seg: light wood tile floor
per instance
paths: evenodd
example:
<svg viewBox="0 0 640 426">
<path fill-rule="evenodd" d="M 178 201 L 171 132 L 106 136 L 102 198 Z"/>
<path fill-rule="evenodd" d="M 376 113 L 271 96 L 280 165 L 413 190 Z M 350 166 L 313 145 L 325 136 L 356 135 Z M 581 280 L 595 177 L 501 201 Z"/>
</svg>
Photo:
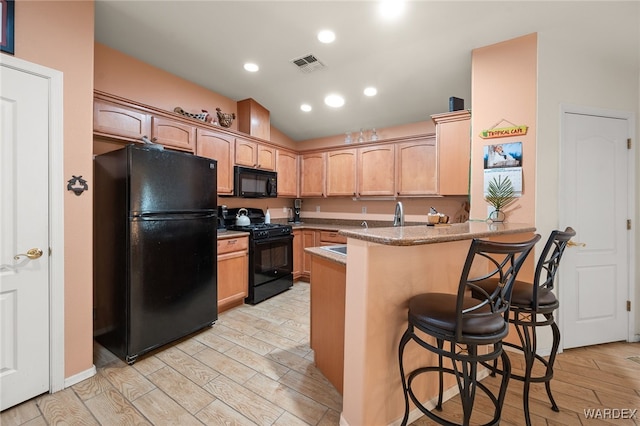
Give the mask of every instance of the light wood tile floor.
<svg viewBox="0 0 640 426">
<path fill-rule="evenodd" d="M 285 293 L 254 306 L 246 305 L 221 314 L 214 326 L 163 349 L 143 357 L 132 366 L 127 365 L 96 344 L 94 362 L 99 372 L 93 377 L 55 394 L 45 394 L 0 413 L 1 426 L 66 424 L 71 425 L 291 425 L 338 425 L 342 406 L 341 396 L 313 365 L 313 353 L 309 347 L 309 284 L 301 282 Z M 553 388 L 561 413 L 551 412 L 543 385 L 534 385 L 530 394 L 533 425 L 640 425 L 640 412 L 635 419 L 585 419 L 584 409 L 640 409 L 640 343 L 614 343 L 604 345 L 568 350 L 558 356 Z M 522 384 L 511 380 L 502 425 L 522 425 Z M 473 420 L 480 421 L 487 418 L 486 401 L 478 398 Z M 455 397 L 444 405 L 444 411 L 455 414 L 461 409 Z M 414 426 L 432 425 L 425 418 L 414 421 Z M 522 368 L 518 358 L 513 356 L 514 369 Z M 485 382 L 495 386 L 497 379 L 487 378 Z"/>
</svg>

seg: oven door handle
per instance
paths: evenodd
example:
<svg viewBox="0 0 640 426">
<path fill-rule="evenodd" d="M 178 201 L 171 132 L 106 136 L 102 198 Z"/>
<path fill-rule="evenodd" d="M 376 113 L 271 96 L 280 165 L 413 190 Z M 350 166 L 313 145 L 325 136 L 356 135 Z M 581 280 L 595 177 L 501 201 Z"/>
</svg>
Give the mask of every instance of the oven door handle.
<svg viewBox="0 0 640 426">
<path fill-rule="evenodd" d="M 293 239 L 293 235 L 282 235 L 284 236 L 280 236 L 262 239 L 256 240 L 254 240 L 254 245 L 258 246 L 266 244 L 271 244 L 285 241 L 289 241 Z"/>
</svg>

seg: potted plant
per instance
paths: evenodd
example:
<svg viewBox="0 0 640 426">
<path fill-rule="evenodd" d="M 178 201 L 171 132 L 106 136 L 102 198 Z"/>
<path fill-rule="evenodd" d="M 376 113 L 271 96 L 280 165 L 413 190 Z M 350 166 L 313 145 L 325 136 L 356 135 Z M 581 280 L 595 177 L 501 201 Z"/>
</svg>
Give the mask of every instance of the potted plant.
<svg viewBox="0 0 640 426">
<path fill-rule="evenodd" d="M 489 219 L 495 222 L 504 222 L 505 216 L 503 209 L 515 201 L 516 199 L 514 188 L 512 183 L 508 177 L 497 176 L 493 178 L 489 183 L 485 200 L 495 209 L 489 214 Z"/>
</svg>

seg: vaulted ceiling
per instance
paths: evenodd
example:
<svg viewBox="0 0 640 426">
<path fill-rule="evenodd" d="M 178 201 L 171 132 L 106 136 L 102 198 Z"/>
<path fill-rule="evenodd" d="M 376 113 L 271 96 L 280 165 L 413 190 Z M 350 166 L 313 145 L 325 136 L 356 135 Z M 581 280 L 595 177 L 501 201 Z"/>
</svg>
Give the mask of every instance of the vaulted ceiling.
<svg viewBox="0 0 640 426">
<path fill-rule="evenodd" d="M 96 40 L 106 45 L 235 100 L 253 98 L 270 111 L 272 124 L 294 140 L 301 140 L 427 120 L 431 114 L 449 111 L 449 96 L 465 99 L 465 108 L 471 108 L 471 53 L 473 49 L 527 34 L 573 24 L 584 19 L 599 19 L 606 7 L 616 7 L 614 2 L 567 1 L 411 1 L 406 3 L 404 11 L 396 20 L 384 20 L 379 15 L 376 1 L 139 1 L 97 0 L 95 8 Z M 302 72 L 291 60 L 313 54 L 325 66 L 311 72 Z M 329 93 L 340 93 L 345 99 L 345 105 L 338 109 L 325 106 L 323 99 Z M 328 45 L 318 42 L 317 33 L 323 29 L 332 29 L 337 39 Z M 255 62 L 261 69 L 251 74 L 243 69 L 244 62 Z M 378 94 L 369 98 L 362 93 L 366 86 L 376 86 Z M 310 113 L 299 110 L 302 102 L 312 106 Z"/>
</svg>

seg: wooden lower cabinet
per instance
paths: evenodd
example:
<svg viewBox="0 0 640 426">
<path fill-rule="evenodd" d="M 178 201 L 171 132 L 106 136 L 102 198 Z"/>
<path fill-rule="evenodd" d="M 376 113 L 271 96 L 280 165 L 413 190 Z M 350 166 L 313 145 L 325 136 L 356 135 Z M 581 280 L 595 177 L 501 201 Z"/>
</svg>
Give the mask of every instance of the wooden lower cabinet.
<svg viewBox="0 0 640 426">
<path fill-rule="evenodd" d="M 311 270 L 311 255 L 305 252 L 304 253 L 304 249 L 310 247 L 315 247 L 319 245 L 319 231 L 313 230 L 302 230 L 302 244 L 303 248 L 302 263 L 302 273 L 301 278 L 304 280 L 309 281 L 310 274 Z"/>
<path fill-rule="evenodd" d="M 336 231 L 320 231 L 320 246 L 328 245 L 347 244 L 347 237 L 341 235 Z"/>
<path fill-rule="evenodd" d="M 342 265 L 318 256 L 312 255 L 311 261 L 310 328 L 311 332 L 310 345 L 314 352 L 314 359 L 316 366 L 341 394 L 343 394 L 345 315 L 346 265 Z"/>
<path fill-rule="evenodd" d="M 294 230 L 293 232 L 293 277 L 294 281 L 302 277 L 303 259 L 304 251 L 302 237 L 302 231 L 298 230 Z"/>
<path fill-rule="evenodd" d="M 238 306 L 244 303 L 244 299 L 248 296 L 248 237 L 237 237 L 239 238 L 220 239 L 217 241 L 218 251 L 217 261 L 218 273 L 218 313 L 223 312 L 233 307 Z"/>
</svg>

